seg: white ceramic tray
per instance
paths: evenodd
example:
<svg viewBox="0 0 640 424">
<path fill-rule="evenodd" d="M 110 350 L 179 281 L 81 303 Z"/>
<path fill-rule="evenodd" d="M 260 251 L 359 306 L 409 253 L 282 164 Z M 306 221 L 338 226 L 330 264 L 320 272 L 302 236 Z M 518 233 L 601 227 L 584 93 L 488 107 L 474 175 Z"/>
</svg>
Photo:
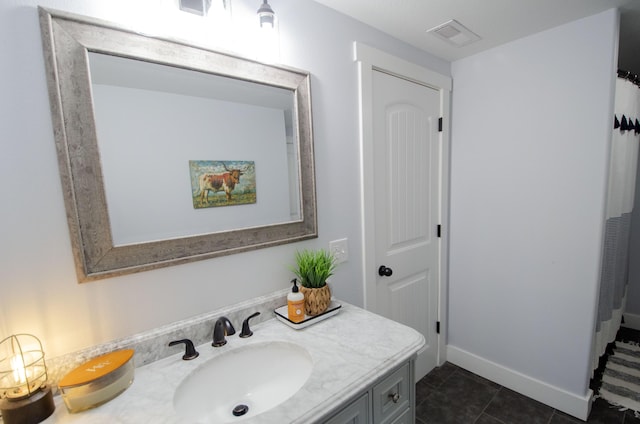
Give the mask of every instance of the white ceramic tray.
<svg viewBox="0 0 640 424">
<path fill-rule="evenodd" d="M 300 323 L 295 323 L 288 319 L 287 305 L 282 306 L 276 309 L 275 310 L 276 318 L 285 324 L 295 329 L 301 329 L 316 323 L 324 320 L 338 313 L 342 305 L 332 300 L 329 306 L 326 311 L 321 314 L 315 316 L 311 316 L 305 315 L 305 318 Z"/>
</svg>

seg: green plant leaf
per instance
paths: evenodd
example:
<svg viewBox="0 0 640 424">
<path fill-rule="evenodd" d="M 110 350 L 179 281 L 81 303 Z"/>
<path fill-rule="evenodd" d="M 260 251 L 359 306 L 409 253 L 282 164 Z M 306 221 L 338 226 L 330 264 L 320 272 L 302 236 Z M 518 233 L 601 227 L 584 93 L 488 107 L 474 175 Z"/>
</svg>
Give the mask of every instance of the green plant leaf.
<svg viewBox="0 0 640 424">
<path fill-rule="evenodd" d="M 326 285 L 326 280 L 333 275 L 336 267 L 336 260 L 333 254 L 327 250 L 323 249 L 313 250 L 306 250 L 297 251 L 295 255 L 296 267 L 290 267 L 291 271 L 296 275 L 300 284 L 305 287 L 312 288 L 318 288 Z"/>
</svg>

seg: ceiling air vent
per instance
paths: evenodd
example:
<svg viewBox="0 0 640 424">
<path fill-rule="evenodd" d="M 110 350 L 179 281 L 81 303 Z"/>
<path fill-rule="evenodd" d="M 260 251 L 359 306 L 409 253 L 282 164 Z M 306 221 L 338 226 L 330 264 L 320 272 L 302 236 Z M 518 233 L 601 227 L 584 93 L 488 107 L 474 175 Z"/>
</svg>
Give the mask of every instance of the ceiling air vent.
<svg viewBox="0 0 640 424">
<path fill-rule="evenodd" d="M 426 31 L 437 37 L 455 46 L 460 47 L 470 44 L 479 40 L 481 37 L 471 31 L 456 20 L 451 20 Z"/>
</svg>

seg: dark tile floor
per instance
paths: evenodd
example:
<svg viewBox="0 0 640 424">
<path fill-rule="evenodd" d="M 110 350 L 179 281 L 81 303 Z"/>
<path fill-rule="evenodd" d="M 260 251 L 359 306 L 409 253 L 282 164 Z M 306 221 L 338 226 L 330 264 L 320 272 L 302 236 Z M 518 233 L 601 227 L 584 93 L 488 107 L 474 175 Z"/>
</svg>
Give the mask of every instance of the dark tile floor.
<svg viewBox="0 0 640 424">
<path fill-rule="evenodd" d="M 584 422 L 476 375 L 449 363 L 446 363 L 432 371 L 416 384 L 416 424 L 575 424 Z M 596 399 L 587 423 L 600 424 L 640 424 L 640 419 L 635 418 L 633 411 L 620 411 L 602 399 Z"/>
</svg>

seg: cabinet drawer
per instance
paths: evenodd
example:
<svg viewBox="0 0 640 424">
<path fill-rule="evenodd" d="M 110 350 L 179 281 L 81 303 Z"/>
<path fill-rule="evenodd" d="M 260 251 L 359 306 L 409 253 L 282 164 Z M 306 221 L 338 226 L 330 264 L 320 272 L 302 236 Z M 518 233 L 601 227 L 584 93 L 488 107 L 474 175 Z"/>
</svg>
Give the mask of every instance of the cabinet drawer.
<svg viewBox="0 0 640 424">
<path fill-rule="evenodd" d="M 366 393 L 354 401 L 335 415 L 325 422 L 325 424 L 370 424 L 369 399 L 368 400 L 369 394 Z"/>
<path fill-rule="evenodd" d="M 411 368 L 407 363 L 387 377 L 373 388 L 373 415 L 375 424 L 388 424 L 392 423 L 394 419 L 410 408 L 411 396 L 412 391 L 410 374 Z"/>
</svg>

